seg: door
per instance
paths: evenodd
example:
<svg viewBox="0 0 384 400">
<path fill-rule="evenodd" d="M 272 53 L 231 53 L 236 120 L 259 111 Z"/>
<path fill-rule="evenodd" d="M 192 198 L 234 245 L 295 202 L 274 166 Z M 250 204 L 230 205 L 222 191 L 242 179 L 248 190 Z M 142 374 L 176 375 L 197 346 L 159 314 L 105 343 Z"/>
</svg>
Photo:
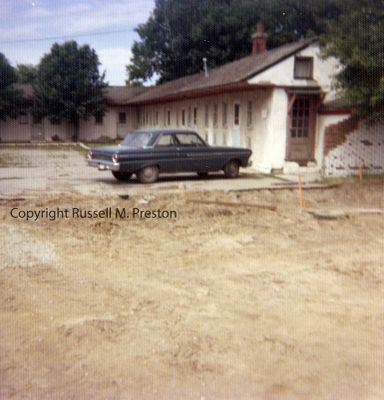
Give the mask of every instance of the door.
<svg viewBox="0 0 384 400">
<path fill-rule="evenodd" d="M 312 96 L 296 96 L 291 98 L 292 104 L 288 117 L 288 124 L 289 128 L 288 132 L 287 149 L 287 160 L 296 162 L 300 165 L 305 165 L 314 158 L 314 142 L 316 118 L 316 113 L 315 109 L 316 99 Z"/>
<path fill-rule="evenodd" d="M 44 141 L 44 132 L 43 127 L 42 118 L 35 116 L 33 116 L 33 120 L 31 128 L 31 140 L 34 141 Z"/>
<path fill-rule="evenodd" d="M 241 143 L 240 130 L 240 105 L 239 101 L 234 103 L 233 116 L 233 120 L 232 141 L 232 146 L 235 147 L 240 147 Z"/>
</svg>

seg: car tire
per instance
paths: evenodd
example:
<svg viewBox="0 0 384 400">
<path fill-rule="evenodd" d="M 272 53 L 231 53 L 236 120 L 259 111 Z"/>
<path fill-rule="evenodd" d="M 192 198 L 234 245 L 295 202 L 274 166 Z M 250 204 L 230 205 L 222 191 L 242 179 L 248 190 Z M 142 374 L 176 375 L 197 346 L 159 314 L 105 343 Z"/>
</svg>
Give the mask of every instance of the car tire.
<svg viewBox="0 0 384 400">
<path fill-rule="evenodd" d="M 197 175 L 201 178 L 207 178 L 208 176 L 208 172 L 198 172 Z"/>
<path fill-rule="evenodd" d="M 112 171 L 112 174 L 117 180 L 122 181 L 127 181 L 132 177 L 132 173 L 123 172 L 119 171 Z"/>
<path fill-rule="evenodd" d="M 153 183 L 157 181 L 159 174 L 159 167 L 155 165 L 151 165 L 153 166 L 148 166 L 142 169 L 137 173 L 137 177 L 140 183 Z"/>
<path fill-rule="evenodd" d="M 240 164 L 239 163 L 237 160 L 230 160 L 224 167 L 224 171 L 225 177 L 230 178 L 237 178 L 239 175 Z"/>
</svg>

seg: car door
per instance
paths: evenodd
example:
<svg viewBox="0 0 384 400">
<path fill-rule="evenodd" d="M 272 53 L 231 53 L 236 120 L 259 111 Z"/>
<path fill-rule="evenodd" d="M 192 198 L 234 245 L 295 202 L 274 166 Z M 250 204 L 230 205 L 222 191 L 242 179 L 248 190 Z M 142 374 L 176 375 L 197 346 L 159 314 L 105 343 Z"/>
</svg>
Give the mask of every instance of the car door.
<svg viewBox="0 0 384 400">
<path fill-rule="evenodd" d="M 191 171 L 204 172 L 210 170 L 210 155 L 209 153 L 210 147 L 206 145 L 202 139 L 194 132 L 179 132 L 175 134 L 175 136 L 178 143 L 179 158 L 180 162 L 179 164 L 182 171 Z"/>
<path fill-rule="evenodd" d="M 179 162 L 179 154 L 176 140 L 173 133 L 168 133 L 168 132 L 160 135 L 156 142 L 154 149 L 155 151 L 155 157 L 158 164 L 161 172 L 176 172 L 180 169 Z"/>
</svg>

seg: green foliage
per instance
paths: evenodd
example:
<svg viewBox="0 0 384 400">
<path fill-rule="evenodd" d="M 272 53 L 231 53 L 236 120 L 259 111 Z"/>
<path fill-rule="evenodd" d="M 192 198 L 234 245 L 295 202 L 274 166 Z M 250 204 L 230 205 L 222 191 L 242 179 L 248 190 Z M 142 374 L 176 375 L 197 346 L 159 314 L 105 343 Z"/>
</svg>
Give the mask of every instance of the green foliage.
<svg viewBox="0 0 384 400">
<path fill-rule="evenodd" d="M 345 98 L 352 106 L 358 115 L 371 123 L 384 121 L 384 0 L 344 0 L 345 14 L 341 15 L 336 23 L 329 23 L 327 32 L 322 41 L 325 54 L 329 56 L 336 56 L 345 67 L 337 76 L 339 86 Z"/>
<path fill-rule="evenodd" d="M 321 2 L 315 0 L 156 0 L 153 13 L 146 23 L 140 25 L 136 30 L 141 39 L 135 42 L 132 48 L 133 58 L 127 67 L 128 79 L 130 83 L 137 81 L 144 82 L 159 75 L 159 83 L 202 71 L 202 58 L 206 57 L 210 68 L 232 61 L 250 54 L 251 50 L 251 36 L 259 19 L 263 20 L 266 31 L 269 35 L 267 47 L 271 48 L 310 35 L 323 33 L 325 28 L 324 18 L 335 18 L 339 15 L 341 7 L 336 4 L 336 0 L 325 0 Z"/>
<path fill-rule="evenodd" d="M 104 114 L 105 110 L 103 98 L 103 89 L 108 85 L 104 82 L 105 72 L 101 76 L 98 68 L 100 64 L 96 52 L 87 45 L 79 47 L 75 41 L 70 41 L 60 45 L 56 43 L 51 47 L 51 51 L 43 57 L 38 67 L 37 79 L 34 87 L 38 105 L 36 112 L 39 116 L 48 116 L 51 122 L 69 121 L 73 123 L 75 128 L 74 139 L 78 140 L 79 123 L 80 119 L 85 119 L 98 114 Z"/>
<path fill-rule="evenodd" d="M 16 74 L 14 68 L 10 64 L 6 57 L 0 53 L 0 119 L 5 120 L 7 116 L 15 118 L 17 115 L 17 103 L 21 96 L 21 94 L 13 88 L 13 85 L 16 81 Z"/>
<path fill-rule="evenodd" d="M 17 82 L 21 84 L 31 84 L 35 83 L 37 76 L 37 67 L 33 65 L 29 64 L 18 64 L 16 70 Z"/>
</svg>

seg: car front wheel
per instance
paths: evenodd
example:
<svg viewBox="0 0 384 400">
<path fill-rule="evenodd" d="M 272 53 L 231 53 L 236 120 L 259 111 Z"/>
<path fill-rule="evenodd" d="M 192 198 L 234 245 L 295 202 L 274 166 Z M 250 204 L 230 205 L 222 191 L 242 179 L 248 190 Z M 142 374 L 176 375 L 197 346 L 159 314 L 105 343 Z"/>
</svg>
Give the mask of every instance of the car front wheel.
<svg viewBox="0 0 384 400">
<path fill-rule="evenodd" d="M 118 180 L 121 181 L 127 181 L 131 178 L 132 174 L 132 173 L 123 172 L 119 171 L 112 171 L 112 175 Z"/>
<path fill-rule="evenodd" d="M 237 160 L 230 160 L 224 167 L 224 173 L 227 178 L 237 178 L 239 175 L 240 164 L 239 163 Z"/>
<path fill-rule="evenodd" d="M 148 166 L 138 171 L 137 176 L 138 180 L 142 183 L 152 183 L 157 181 L 159 174 L 159 168 L 156 166 Z"/>
</svg>

